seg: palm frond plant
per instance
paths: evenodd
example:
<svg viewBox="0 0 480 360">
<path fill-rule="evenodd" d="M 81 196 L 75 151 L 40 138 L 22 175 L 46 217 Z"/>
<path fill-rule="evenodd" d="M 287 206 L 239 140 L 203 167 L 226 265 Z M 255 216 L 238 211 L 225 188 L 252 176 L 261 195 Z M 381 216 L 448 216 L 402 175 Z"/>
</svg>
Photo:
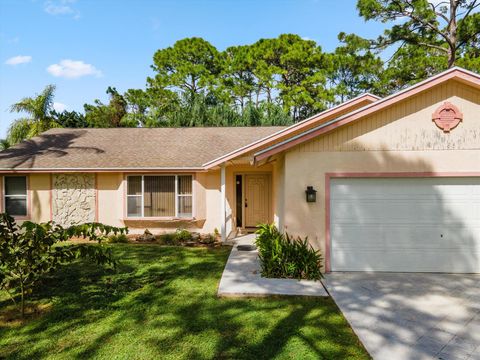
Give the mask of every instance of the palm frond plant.
<svg viewBox="0 0 480 360">
<path fill-rule="evenodd" d="M 33 137 L 49 129 L 57 127 L 61 127 L 56 121 L 53 115 L 53 102 L 55 90 L 55 85 L 48 85 L 42 92 L 34 97 L 26 97 L 11 106 L 11 112 L 26 113 L 28 117 L 21 118 L 14 121 L 10 126 L 7 133 L 7 140 L 10 145 L 16 144 L 22 141 Z"/>
<path fill-rule="evenodd" d="M 286 233 L 284 234 L 279 231 L 274 224 L 262 224 L 257 227 L 256 235 L 257 235 L 255 244 L 259 250 L 259 255 L 261 266 L 262 276 L 270 278 L 292 278 L 297 279 L 320 280 L 323 276 L 321 272 L 321 265 L 322 257 L 319 251 L 314 249 L 308 241 L 308 238 L 293 237 Z"/>
</svg>

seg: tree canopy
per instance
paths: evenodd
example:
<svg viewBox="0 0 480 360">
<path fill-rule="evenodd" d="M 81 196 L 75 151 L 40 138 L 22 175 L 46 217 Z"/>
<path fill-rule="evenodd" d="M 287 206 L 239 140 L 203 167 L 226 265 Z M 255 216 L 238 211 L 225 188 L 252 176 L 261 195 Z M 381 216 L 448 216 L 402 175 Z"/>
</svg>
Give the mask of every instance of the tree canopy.
<svg viewBox="0 0 480 360">
<path fill-rule="evenodd" d="M 106 89 L 109 99 L 106 104 L 97 99 L 94 103 L 84 105 L 85 114 L 66 111 L 59 113 L 52 110 L 55 86 L 50 85 L 36 97 L 24 99 L 12 106 L 12 111 L 26 112 L 29 117 L 16 120 L 10 127 L 7 139 L 0 142 L 1 149 L 56 126 L 71 127 L 127 127 L 288 125 L 365 92 L 385 96 L 455 65 L 480 72 L 480 0 L 357 0 L 357 7 L 360 16 L 367 21 L 378 21 L 386 24 L 386 30 L 375 39 L 365 39 L 356 34 L 339 33 L 338 38 L 340 44 L 333 52 L 326 52 L 314 41 L 292 34 L 282 34 L 275 38 L 260 39 L 252 44 L 229 47 L 222 51 L 204 39 L 196 37 L 181 39 L 169 47 L 154 52 L 152 68 L 154 74 L 146 79 L 146 87 L 142 89 L 129 89 L 123 93 L 111 86 Z M 393 47 L 394 53 L 387 59 L 385 50 Z"/>
<path fill-rule="evenodd" d="M 383 22 L 394 22 L 393 26 L 385 30 L 383 34 L 371 43 L 379 47 L 385 47 L 400 42 L 404 44 L 413 45 L 434 51 L 445 56 L 448 68 L 454 66 L 458 57 L 464 55 L 472 42 L 478 43 L 478 37 L 480 33 L 480 14 L 473 11 L 480 5 L 479 0 L 451 0 L 439 1 L 417 0 L 358 0 L 357 7 L 361 16 L 366 20 L 375 20 Z"/>
<path fill-rule="evenodd" d="M 480 16 L 479 12 L 480 0 L 446 0 L 442 1 L 422 0 L 358 0 L 357 7 L 361 16 L 368 21 L 378 21 L 391 25 L 379 36 L 375 39 L 368 40 L 366 48 L 374 49 L 381 54 L 385 49 L 393 47 L 395 51 L 392 57 L 387 60 L 384 66 L 383 84 L 387 93 L 395 91 L 422 80 L 446 69 L 457 65 L 473 71 L 480 71 L 480 58 L 479 54 L 480 36 Z"/>
</svg>

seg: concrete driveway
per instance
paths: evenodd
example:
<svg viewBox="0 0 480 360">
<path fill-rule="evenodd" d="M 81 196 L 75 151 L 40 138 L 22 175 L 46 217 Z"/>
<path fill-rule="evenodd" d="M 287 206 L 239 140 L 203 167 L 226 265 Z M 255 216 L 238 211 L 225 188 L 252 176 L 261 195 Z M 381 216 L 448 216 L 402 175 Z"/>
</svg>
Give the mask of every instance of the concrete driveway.
<svg viewBox="0 0 480 360">
<path fill-rule="evenodd" d="M 394 360 L 399 359 L 480 359 L 480 275 L 399 273 L 333 273 L 326 276 L 325 285 L 358 336 L 374 359 Z"/>
</svg>

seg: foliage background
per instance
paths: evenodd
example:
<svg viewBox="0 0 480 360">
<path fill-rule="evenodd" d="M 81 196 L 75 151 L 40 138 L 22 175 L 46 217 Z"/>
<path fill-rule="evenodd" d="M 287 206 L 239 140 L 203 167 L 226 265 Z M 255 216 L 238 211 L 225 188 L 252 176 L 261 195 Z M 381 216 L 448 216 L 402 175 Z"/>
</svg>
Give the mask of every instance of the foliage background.
<svg viewBox="0 0 480 360">
<path fill-rule="evenodd" d="M 480 0 L 454 0 L 440 1 L 414 0 L 357 0 L 357 12 L 365 21 L 385 23 L 385 30 L 377 38 L 365 39 L 354 33 L 339 32 L 338 36 L 339 46 L 328 53 L 315 41 L 293 34 L 283 34 L 273 38 L 263 38 L 246 45 L 232 45 L 221 52 L 207 40 L 199 37 L 184 38 L 154 52 L 151 67 L 154 74 L 146 79 L 144 88 L 131 88 L 121 94 L 113 85 L 107 88 L 108 102 L 97 100 L 84 106 L 84 113 L 72 111 L 57 112 L 53 110 L 54 86 L 49 85 L 39 95 L 25 98 L 14 104 L 10 110 L 26 113 L 27 117 L 18 119 L 11 125 L 6 139 L 0 143 L 3 149 L 52 127 L 118 127 L 249 126 L 289 125 L 365 92 L 371 92 L 380 96 L 388 95 L 455 65 L 480 72 Z"/>
</svg>

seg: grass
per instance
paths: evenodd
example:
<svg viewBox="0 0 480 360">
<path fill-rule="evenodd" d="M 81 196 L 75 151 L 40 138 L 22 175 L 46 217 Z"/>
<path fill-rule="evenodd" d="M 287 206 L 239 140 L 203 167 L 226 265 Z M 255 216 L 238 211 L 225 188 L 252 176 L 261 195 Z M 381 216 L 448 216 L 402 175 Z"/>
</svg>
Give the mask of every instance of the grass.
<svg viewBox="0 0 480 360">
<path fill-rule="evenodd" d="M 331 299 L 289 297 L 234 299 L 216 297 L 217 286 L 229 252 L 229 248 L 190 248 L 149 245 L 115 244 L 113 248 L 116 256 L 121 262 L 116 272 L 89 264 L 78 263 L 67 266 L 44 282 L 30 302 L 36 311 L 26 322 L 8 321 L 12 309 L 7 299 L 0 294 L 0 358 L 29 359 L 83 359 L 87 358 L 108 359 L 292 359 L 369 359 L 368 355 Z"/>
</svg>

